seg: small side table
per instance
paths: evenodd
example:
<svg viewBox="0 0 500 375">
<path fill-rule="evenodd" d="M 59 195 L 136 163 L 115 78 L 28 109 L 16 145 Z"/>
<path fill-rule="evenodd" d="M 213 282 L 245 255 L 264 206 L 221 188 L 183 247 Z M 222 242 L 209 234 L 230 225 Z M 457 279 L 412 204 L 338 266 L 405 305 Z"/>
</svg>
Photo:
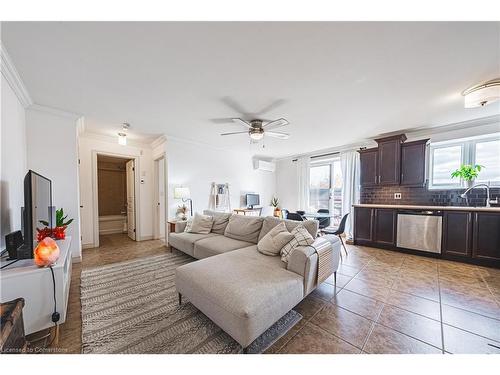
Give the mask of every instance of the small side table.
<svg viewBox="0 0 500 375">
<path fill-rule="evenodd" d="M 169 233 L 174 233 L 175 231 L 175 226 L 177 221 L 175 220 L 170 220 L 168 221 L 169 227 Z"/>
</svg>

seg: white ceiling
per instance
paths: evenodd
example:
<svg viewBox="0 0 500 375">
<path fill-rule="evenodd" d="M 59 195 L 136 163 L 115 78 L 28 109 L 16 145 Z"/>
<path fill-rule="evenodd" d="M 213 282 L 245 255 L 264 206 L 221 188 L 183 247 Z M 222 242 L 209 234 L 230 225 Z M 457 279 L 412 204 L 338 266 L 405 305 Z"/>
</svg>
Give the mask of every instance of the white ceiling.
<svg viewBox="0 0 500 375">
<path fill-rule="evenodd" d="M 425 126 L 437 126 L 500 113 L 500 106 L 494 104 L 478 109 L 464 109 L 460 92 L 471 85 L 500 76 L 500 22 L 429 22 L 411 23 L 389 22 L 316 22 L 235 23 L 139 22 L 43 22 L 3 22 L 1 37 L 36 103 L 84 114 L 89 131 L 116 134 L 122 121 L 132 123 L 131 133 L 163 134 L 224 148 L 249 149 L 247 136 L 220 137 L 218 133 L 241 130 L 239 125 L 221 122 L 216 119 L 244 116 L 239 111 L 270 119 L 285 117 L 291 124 L 281 130 L 291 133 L 290 140 L 267 139 L 265 150 L 255 150 L 260 154 L 277 157 L 352 143 L 387 132 Z M 262 115 L 258 112 L 267 107 L 268 111 Z"/>
</svg>

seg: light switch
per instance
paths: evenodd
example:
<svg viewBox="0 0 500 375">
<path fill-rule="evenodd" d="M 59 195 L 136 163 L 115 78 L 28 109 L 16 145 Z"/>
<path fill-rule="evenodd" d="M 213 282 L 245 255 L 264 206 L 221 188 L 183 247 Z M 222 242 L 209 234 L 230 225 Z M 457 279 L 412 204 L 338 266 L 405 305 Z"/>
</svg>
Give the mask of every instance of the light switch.
<svg viewBox="0 0 500 375">
<path fill-rule="evenodd" d="M 399 200 L 401 199 L 401 193 L 394 193 L 394 199 Z"/>
</svg>

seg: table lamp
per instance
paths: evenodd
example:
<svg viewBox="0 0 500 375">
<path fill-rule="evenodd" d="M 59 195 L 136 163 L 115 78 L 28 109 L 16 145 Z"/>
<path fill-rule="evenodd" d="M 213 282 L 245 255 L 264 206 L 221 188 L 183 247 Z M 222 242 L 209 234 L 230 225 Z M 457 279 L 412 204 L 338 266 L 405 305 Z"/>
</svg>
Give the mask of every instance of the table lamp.
<svg viewBox="0 0 500 375">
<path fill-rule="evenodd" d="M 190 203 L 190 215 L 193 216 L 193 213 L 192 200 L 190 197 L 190 189 L 186 187 L 178 187 L 174 188 L 174 199 L 182 199 L 183 203 L 189 201 Z"/>
</svg>

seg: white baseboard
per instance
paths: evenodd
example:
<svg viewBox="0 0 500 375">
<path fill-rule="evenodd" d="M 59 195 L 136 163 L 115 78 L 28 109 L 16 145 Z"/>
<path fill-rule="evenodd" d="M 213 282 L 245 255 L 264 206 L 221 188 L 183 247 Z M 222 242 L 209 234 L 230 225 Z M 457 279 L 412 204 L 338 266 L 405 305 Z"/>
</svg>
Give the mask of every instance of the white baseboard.
<svg viewBox="0 0 500 375">
<path fill-rule="evenodd" d="M 103 229 L 99 231 L 99 235 L 117 234 L 120 234 L 127 233 L 120 229 Z"/>
<path fill-rule="evenodd" d="M 80 263 L 82 261 L 82 257 L 80 256 L 73 256 L 72 259 L 72 263 Z"/>
<path fill-rule="evenodd" d="M 139 241 L 143 241 L 152 240 L 153 238 L 153 236 L 151 235 L 149 236 L 141 236 L 139 239 Z"/>
<path fill-rule="evenodd" d="M 94 243 L 88 243 L 86 244 L 82 244 L 82 249 L 88 249 L 96 247 L 94 245 Z"/>
</svg>

